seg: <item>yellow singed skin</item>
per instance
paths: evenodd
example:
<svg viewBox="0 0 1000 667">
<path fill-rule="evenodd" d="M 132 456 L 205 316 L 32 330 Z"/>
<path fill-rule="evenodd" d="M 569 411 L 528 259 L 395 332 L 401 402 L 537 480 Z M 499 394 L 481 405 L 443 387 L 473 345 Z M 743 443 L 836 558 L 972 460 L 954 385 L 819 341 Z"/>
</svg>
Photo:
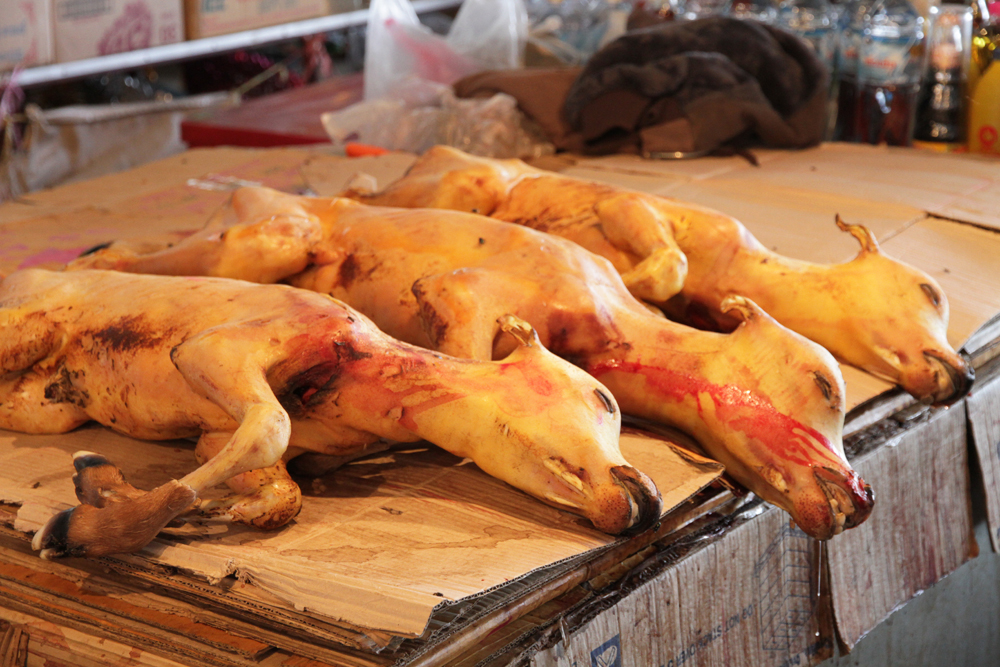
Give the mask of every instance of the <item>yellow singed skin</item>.
<svg viewBox="0 0 1000 667">
<path fill-rule="evenodd" d="M 170 520 L 189 509 L 203 491 L 227 480 L 237 495 L 223 503 L 205 504 L 203 510 L 257 527 L 276 528 L 294 517 L 302 503 L 299 491 L 283 462 L 308 451 L 348 461 L 385 441 L 408 442 L 424 439 L 479 465 L 483 470 L 545 502 L 587 517 L 598 529 L 615 534 L 645 530 L 659 519 L 662 501 L 652 481 L 627 463 L 619 451 L 620 413 L 609 391 L 593 378 L 545 350 L 528 324 L 507 315 L 497 324 L 513 351 L 498 362 L 458 359 L 403 343 L 384 334 L 365 316 L 329 296 L 281 285 L 258 285 L 229 279 L 140 276 L 97 270 L 58 272 L 28 270 L 11 274 L 0 282 L 0 428 L 32 433 L 61 433 L 93 420 L 131 436 L 149 439 L 199 437 L 196 451 L 201 467 L 148 493 L 130 487 L 112 464 L 99 455 L 83 452 L 75 457 L 77 492 L 81 505 L 59 514 L 34 536 L 33 546 L 45 557 L 68 555 L 93 556 L 139 550 Z"/>
<path fill-rule="evenodd" d="M 726 296 L 747 296 L 782 324 L 824 346 L 842 361 L 901 386 L 917 399 L 944 406 L 962 398 L 972 386 L 973 368 L 947 343 L 948 301 L 940 286 L 929 275 L 884 254 L 868 229 L 836 220 L 839 227 L 859 239 L 862 249 L 853 261 L 828 266 L 789 259 L 764 248 L 740 222 L 719 212 L 688 203 L 539 170 L 518 161 L 474 157 L 452 148 L 438 146 L 427 151 L 403 178 L 379 192 L 348 191 L 342 195 L 377 206 L 432 207 L 474 212 L 566 237 L 611 261 L 635 296 L 660 307 L 673 318 L 707 328 L 729 330 L 736 322 L 720 308 Z"/>
<path fill-rule="evenodd" d="M 69 268 L 96 267 L 144 273 L 217 275 L 262 281 L 279 280 L 340 298 L 362 312 L 393 337 L 455 356 L 485 360 L 502 357 L 509 351 L 510 339 L 498 335 L 497 319 L 510 313 L 530 323 L 546 347 L 592 374 L 610 389 L 625 412 L 680 428 L 694 436 L 740 483 L 789 512 L 803 529 L 822 540 L 859 523 L 872 511 L 872 493 L 844 459 L 841 438 L 844 414 L 843 381 L 835 361 L 826 350 L 778 324 L 749 300 L 732 296 L 722 306 L 740 324 L 729 334 L 699 331 L 670 321 L 633 298 L 612 266 L 605 260 L 564 239 L 477 215 L 429 209 L 409 210 L 364 206 L 350 200 L 297 197 L 260 187 L 235 191 L 230 204 L 202 231 L 169 248 L 141 254 L 120 243 L 74 261 Z"/>
</svg>

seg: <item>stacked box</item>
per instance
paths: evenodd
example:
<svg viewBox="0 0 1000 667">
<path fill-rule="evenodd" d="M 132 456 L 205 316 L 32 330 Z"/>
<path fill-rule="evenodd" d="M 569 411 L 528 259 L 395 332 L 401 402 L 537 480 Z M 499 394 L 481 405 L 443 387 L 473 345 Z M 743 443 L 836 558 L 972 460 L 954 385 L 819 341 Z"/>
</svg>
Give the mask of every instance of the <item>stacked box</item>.
<svg viewBox="0 0 1000 667">
<path fill-rule="evenodd" d="M 181 0 L 53 0 L 53 24 L 55 43 L 55 57 L 58 63 L 158 46 L 183 41 L 183 18 Z"/>
<path fill-rule="evenodd" d="M 0 3 L 0 70 L 8 70 L 18 66 L 32 66 L 50 63 L 53 58 L 53 44 L 49 0 L 21 0 L 17 2 L 8 1 Z"/>
<path fill-rule="evenodd" d="M 327 0 L 185 0 L 186 24 L 188 40 L 225 34 L 323 16 L 329 13 Z"/>
</svg>

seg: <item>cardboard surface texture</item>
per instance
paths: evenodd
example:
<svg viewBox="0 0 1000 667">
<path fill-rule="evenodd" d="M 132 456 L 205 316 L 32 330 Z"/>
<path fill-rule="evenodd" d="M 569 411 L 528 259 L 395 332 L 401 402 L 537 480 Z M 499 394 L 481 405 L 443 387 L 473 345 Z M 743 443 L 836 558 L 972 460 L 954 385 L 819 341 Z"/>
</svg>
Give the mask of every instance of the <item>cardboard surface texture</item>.
<svg viewBox="0 0 1000 667">
<path fill-rule="evenodd" d="M 54 58 L 53 49 L 52 24 L 50 17 L 50 0 L 24 0 L 16 2 L 10 1 L 0 4 L 0 72 L 19 66 L 25 67 L 48 64 Z"/>
<path fill-rule="evenodd" d="M 421 635 L 433 609 L 444 600 L 458 600 L 512 580 L 531 571 L 612 544 L 615 538 L 599 533 L 577 517 L 539 503 L 443 451 L 425 444 L 405 447 L 385 455 L 361 460 L 315 480 L 300 480 L 305 497 L 303 510 L 291 525 L 273 534 L 235 526 L 204 524 L 169 530 L 141 553 L 150 562 L 177 567 L 213 582 L 232 574 L 301 609 L 358 626 L 405 636 Z M 14 528 L 33 533 L 55 512 L 77 504 L 72 483 L 72 453 L 79 450 L 98 451 L 120 465 L 129 482 L 148 490 L 195 468 L 192 445 L 182 442 L 154 443 L 132 440 L 96 426 L 57 436 L 31 436 L 0 431 L 0 500 L 21 505 Z M 659 439 L 629 433 L 622 438 L 624 456 L 655 480 L 664 497 L 665 508 L 674 509 L 718 476 L 722 466 L 679 450 Z M 492 557 L 480 557 L 487 547 Z"/>
<path fill-rule="evenodd" d="M 790 525 L 782 512 L 770 508 L 682 559 L 552 647 L 533 656 L 531 664 L 536 667 L 559 667 L 647 665 L 665 667 L 693 664 L 703 667 L 741 665 L 809 665 L 832 655 L 833 639 L 827 619 L 829 599 L 821 595 L 821 560 L 819 543 Z"/>
<path fill-rule="evenodd" d="M 180 42 L 184 39 L 182 0 L 105 0 L 97 2 L 93 0 L 52 0 L 55 55 L 57 62 L 65 62 Z"/>
<path fill-rule="evenodd" d="M 284 0 L 277 2 L 270 0 L 184 0 L 187 35 L 187 39 L 196 39 L 254 29 L 282 23 L 307 19 L 325 15 L 330 12 L 327 0 Z"/>
</svg>

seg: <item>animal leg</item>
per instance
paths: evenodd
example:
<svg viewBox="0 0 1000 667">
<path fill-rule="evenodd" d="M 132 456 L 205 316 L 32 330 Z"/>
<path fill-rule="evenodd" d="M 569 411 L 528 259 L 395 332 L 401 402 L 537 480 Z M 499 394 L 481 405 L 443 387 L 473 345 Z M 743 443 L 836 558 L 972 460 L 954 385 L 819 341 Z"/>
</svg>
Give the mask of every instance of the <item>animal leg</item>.
<svg viewBox="0 0 1000 667">
<path fill-rule="evenodd" d="M 83 407 L 73 402 L 52 400 L 46 397 L 46 393 L 53 381 L 52 375 L 28 372 L 0 380 L 0 428 L 29 433 L 64 433 L 72 430 L 85 423 L 90 419 Z"/>
<path fill-rule="evenodd" d="M 198 509 L 203 516 L 216 517 L 266 530 L 281 528 L 299 513 L 301 507 L 301 492 L 298 486 L 290 477 L 283 461 L 279 461 L 273 465 L 239 474 L 225 481 L 236 494 L 217 500 L 202 501 Z M 199 463 L 203 464 L 218 454 L 229 440 L 232 434 L 223 432 L 204 433 L 197 444 L 196 455 Z"/>
<path fill-rule="evenodd" d="M 681 291 L 687 275 L 687 258 L 677 244 L 670 221 L 636 194 L 623 193 L 601 201 L 595 205 L 595 211 L 601 223 L 604 234 L 613 245 L 638 256 L 642 259 L 630 270 L 621 275 L 628 288 L 637 298 L 655 303 L 662 303 Z"/>
<path fill-rule="evenodd" d="M 270 284 L 302 270 L 310 263 L 309 251 L 322 235 L 317 219 L 304 210 L 295 197 L 264 188 L 245 188 L 234 193 L 228 208 L 221 214 L 225 224 L 216 221 L 201 231 L 168 248 L 147 254 L 139 254 L 118 243 L 79 258 L 67 265 L 69 269 L 110 269 L 138 273 L 172 275 L 219 276 Z"/>
<path fill-rule="evenodd" d="M 73 478 L 76 494 L 81 504 L 56 514 L 33 536 L 32 549 L 41 551 L 40 556 L 47 559 L 65 556 L 93 557 L 137 551 L 147 544 L 167 523 L 190 506 L 197 497 L 192 489 L 173 480 L 148 493 L 135 488 L 126 482 L 120 470 L 102 456 L 88 452 L 77 452 L 74 456 L 74 466 L 77 472 Z"/>
<path fill-rule="evenodd" d="M 147 544 L 171 520 L 187 509 L 203 491 L 242 473 L 276 465 L 285 452 L 290 435 L 290 420 L 267 384 L 265 366 L 276 354 L 269 346 L 261 347 L 254 339 L 255 327 L 243 323 L 211 329 L 178 345 L 171 354 L 174 364 L 193 388 L 226 411 L 239 425 L 214 456 L 181 480 L 173 480 L 145 494 L 136 494 L 126 489 L 107 496 L 103 491 L 96 494 L 110 499 L 101 506 L 85 503 L 54 516 L 34 537 L 32 546 L 46 558 L 69 555 L 90 557 L 137 551 Z M 80 498 L 93 501 L 94 493 L 86 490 Z"/>
<path fill-rule="evenodd" d="M 434 350 L 460 358 L 490 360 L 494 359 L 494 343 L 499 330 L 497 321 L 502 315 L 510 313 L 513 305 L 505 298 L 504 281 L 498 281 L 491 272 L 480 269 L 462 269 L 451 273 L 434 275 L 417 281 L 412 287 L 420 312 L 422 324 Z"/>
<path fill-rule="evenodd" d="M 32 433 L 61 433 L 69 431 L 89 420 L 83 408 L 75 403 L 46 398 L 47 388 L 55 381 L 60 380 L 58 363 L 49 368 L 37 369 L 31 368 L 43 361 L 60 347 L 60 333 L 41 316 L 25 317 L 13 310 L 0 314 L 0 358 L 0 428 Z"/>
</svg>

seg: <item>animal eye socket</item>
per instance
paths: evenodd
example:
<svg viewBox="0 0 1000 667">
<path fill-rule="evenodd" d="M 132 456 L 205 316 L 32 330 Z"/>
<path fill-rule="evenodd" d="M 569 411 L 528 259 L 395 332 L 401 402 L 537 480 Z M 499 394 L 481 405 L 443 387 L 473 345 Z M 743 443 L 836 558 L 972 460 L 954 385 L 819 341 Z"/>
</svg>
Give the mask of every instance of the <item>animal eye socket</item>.
<svg viewBox="0 0 1000 667">
<path fill-rule="evenodd" d="M 594 390 L 595 393 L 603 403 L 605 407 L 611 414 L 615 413 L 614 403 L 611 398 L 598 388 Z"/>
<path fill-rule="evenodd" d="M 941 303 L 941 297 L 937 290 L 929 284 L 924 283 L 919 285 L 931 302 L 935 307 L 939 307 Z"/>
</svg>

